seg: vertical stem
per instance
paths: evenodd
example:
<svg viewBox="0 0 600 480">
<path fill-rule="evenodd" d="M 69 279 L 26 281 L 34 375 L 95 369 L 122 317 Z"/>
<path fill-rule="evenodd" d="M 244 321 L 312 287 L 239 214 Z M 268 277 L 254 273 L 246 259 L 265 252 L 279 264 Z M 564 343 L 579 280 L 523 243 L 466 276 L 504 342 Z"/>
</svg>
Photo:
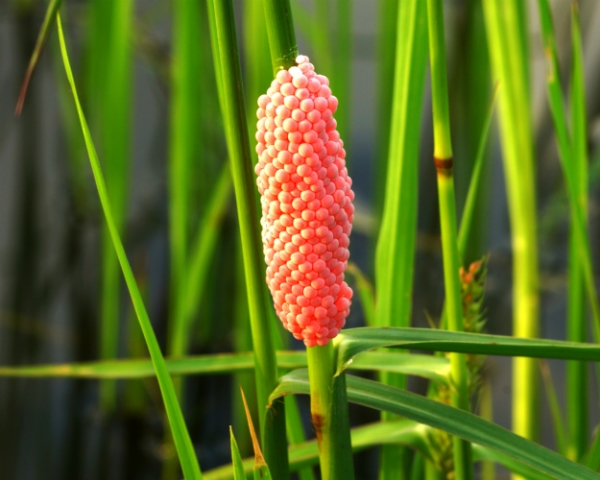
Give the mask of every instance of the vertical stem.
<svg viewBox="0 0 600 480">
<path fill-rule="evenodd" d="M 321 473 L 323 480 L 352 480 L 354 476 L 352 453 L 348 416 L 345 374 L 335 375 L 336 369 L 336 352 L 331 341 L 326 347 L 317 346 L 307 348 L 307 355 L 310 385 L 311 407 L 311 415 L 319 446 Z"/>
<path fill-rule="evenodd" d="M 388 148 L 390 144 L 390 132 L 392 113 L 392 106 L 389 99 L 393 97 L 394 83 L 395 53 L 398 19 L 398 11 L 399 5 L 397 0 L 379 0 L 378 24 L 377 55 L 378 68 L 377 89 L 377 141 L 375 154 L 377 159 L 375 189 L 375 200 L 376 218 L 381 219 L 383 209 L 388 157 Z"/>
<path fill-rule="evenodd" d="M 575 178 L 576 196 L 573 200 L 580 203 L 580 207 L 584 214 L 584 222 L 587 215 L 587 194 L 588 184 L 586 115 L 585 106 L 585 92 L 582 48 L 577 5 L 574 1 L 572 11 L 572 31 L 573 57 L 571 91 L 571 111 L 573 130 L 572 162 L 574 166 L 573 173 Z M 588 438 L 588 399 L 587 364 L 583 362 L 569 361 L 567 365 L 567 404 L 568 438 L 567 457 L 578 462 L 584 454 Z M 577 235 L 577 226 L 572 218 L 570 226 L 569 241 L 568 315 L 567 320 L 567 339 L 576 342 L 587 342 L 586 322 L 585 293 L 584 289 L 585 279 L 582 264 L 583 260 L 579 250 Z"/>
<path fill-rule="evenodd" d="M 289 0 L 264 0 L 265 14 L 273 67 L 275 73 L 282 69 L 288 69 L 295 64 L 295 59 L 298 54 L 298 50 L 293 22 L 292 11 Z"/>
<path fill-rule="evenodd" d="M 492 389 L 489 381 L 485 381 L 482 386 L 480 392 L 480 416 L 484 419 L 493 422 L 493 404 Z M 482 480 L 495 480 L 495 465 L 493 461 L 487 460 L 482 461 L 481 472 L 481 476 Z"/>
<path fill-rule="evenodd" d="M 274 478 L 288 478 L 287 443 L 285 436 L 285 417 L 283 400 L 278 401 L 268 414 L 266 408 L 270 394 L 278 384 L 277 365 L 265 292 L 264 267 L 255 189 L 242 84 L 233 8 L 231 0 L 210 0 L 213 44 L 218 48 L 218 72 L 223 114 L 232 173 L 240 228 L 254 352 L 259 416 L 264 453 Z"/>
<path fill-rule="evenodd" d="M 102 91 L 101 100 L 96 103 L 98 118 L 97 126 L 99 131 L 100 147 L 104 160 L 104 168 L 109 196 L 111 200 L 117 228 L 122 236 L 126 216 L 128 188 L 127 189 L 130 150 L 131 116 L 132 61 L 130 32 L 133 12 L 133 1 L 126 0 L 107 6 L 94 3 L 92 12 L 96 35 L 92 37 L 92 46 L 95 52 L 100 49 L 104 51 L 96 65 L 98 77 L 95 86 Z M 115 358 L 118 354 L 121 283 L 119 265 L 108 229 L 103 224 L 102 244 L 101 357 L 105 359 Z M 108 409 L 114 408 L 116 403 L 116 385 L 114 381 L 105 381 L 101 383 L 100 394 L 101 405 Z M 91 94 L 99 95 L 97 90 Z"/>
<path fill-rule="evenodd" d="M 317 347 L 308 348 L 309 364 L 309 372 L 312 372 L 311 389 L 311 410 L 318 436 L 321 431 L 320 451 L 322 478 L 331 480 L 342 479 L 352 480 L 354 476 L 353 468 L 344 373 L 334 378 L 335 368 L 335 354 L 331 344 L 326 347 Z M 263 0 L 274 72 L 295 66 L 295 59 L 298 53 L 293 22 L 289 0 Z"/>
<path fill-rule="evenodd" d="M 437 171 L 445 288 L 446 292 L 446 309 L 449 329 L 453 331 L 463 331 L 461 287 L 459 275 L 460 259 L 458 248 L 452 150 L 450 130 L 445 52 L 443 5 L 441 0 L 428 0 L 429 38 L 432 91 L 434 138 L 434 159 Z M 469 411 L 468 385 L 468 373 L 465 354 L 450 354 L 451 374 L 453 385 L 451 396 L 452 406 Z M 453 437 L 455 478 L 464 479 L 473 478 L 473 473 L 470 443 L 455 437 Z"/>
<path fill-rule="evenodd" d="M 350 0 L 338 0 L 336 14 L 337 22 L 336 35 L 333 52 L 335 52 L 336 66 L 333 72 L 334 76 L 331 84 L 332 88 L 336 93 L 339 103 L 336 113 L 336 118 L 338 122 L 338 129 L 340 136 L 344 141 L 344 147 L 347 152 L 350 152 L 346 159 L 346 166 L 350 172 L 352 167 L 349 162 L 352 156 L 351 142 L 351 124 L 350 126 L 351 112 L 352 56 L 353 32 L 353 2 Z"/>
<path fill-rule="evenodd" d="M 533 136 L 531 129 L 531 114 L 529 105 L 527 41 L 523 34 L 524 3 L 517 0 L 484 0 L 484 10 L 491 60 L 496 79 L 500 82 L 499 99 L 499 113 L 510 218 L 513 253 L 513 332 L 516 337 L 536 338 L 539 334 L 538 260 L 536 226 L 536 214 Z M 536 360 L 516 357 L 513 361 L 513 432 L 529 439 L 536 439 L 539 405 L 538 400 L 539 382 Z"/>
<path fill-rule="evenodd" d="M 418 203 L 419 138 L 427 56 L 427 27 L 425 5 L 421 0 L 402 1 L 397 11 L 397 29 L 391 123 L 383 215 L 377 244 L 375 268 L 377 291 L 376 323 L 380 326 L 406 327 L 410 325 Z M 380 480 L 398 480 L 405 477 L 402 447 L 395 445 L 384 445 L 381 450 Z M 405 377 L 397 374 L 381 374 L 381 382 L 400 388 L 405 388 Z M 391 414 L 383 412 L 382 419 L 393 418 Z"/>
</svg>

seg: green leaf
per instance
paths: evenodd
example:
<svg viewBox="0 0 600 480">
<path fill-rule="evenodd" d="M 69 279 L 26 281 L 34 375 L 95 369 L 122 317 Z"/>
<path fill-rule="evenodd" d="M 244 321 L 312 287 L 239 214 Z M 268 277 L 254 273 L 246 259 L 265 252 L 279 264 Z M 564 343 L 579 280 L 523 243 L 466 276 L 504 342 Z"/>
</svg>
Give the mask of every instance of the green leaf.
<svg viewBox="0 0 600 480">
<path fill-rule="evenodd" d="M 192 290 L 190 285 L 191 269 L 197 268 L 196 276 L 206 275 L 207 261 L 194 266 L 190 249 L 190 209 L 193 199 L 201 204 L 206 203 L 210 186 L 210 175 L 203 175 L 199 178 L 192 174 L 195 164 L 200 164 L 200 157 L 204 155 L 202 168 L 209 171 L 204 151 L 206 141 L 202 132 L 202 117 L 207 108 L 205 99 L 207 60 L 202 43 L 204 33 L 202 27 L 203 7 L 200 2 L 185 0 L 175 0 L 172 4 L 173 19 L 172 32 L 171 90 L 170 105 L 168 175 L 170 264 L 170 304 L 168 353 L 174 356 L 184 355 L 187 351 L 194 310 L 203 294 L 203 278 L 196 280 L 198 290 Z M 196 242 L 196 253 L 201 252 L 204 246 L 213 247 L 218 228 L 204 229 L 202 224 L 198 238 L 208 237 L 206 242 Z M 193 198 L 194 184 L 200 184 L 200 198 Z M 195 301 L 190 312 L 190 291 L 194 292 Z M 212 196 L 212 201 L 221 194 L 218 186 Z M 203 223 L 210 219 L 210 212 L 206 211 Z M 212 258 L 212 250 L 206 255 Z"/>
<path fill-rule="evenodd" d="M 487 114 L 482 129 L 475 161 L 472 172 L 467 196 L 461 217 L 458 235 L 459 252 L 464 261 L 470 237 L 472 234 L 473 221 L 477 208 L 479 198 L 478 193 L 481 187 L 481 180 L 486 152 L 487 143 L 498 89 L 498 84 L 496 84 L 492 96 Z"/>
<path fill-rule="evenodd" d="M 403 419 L 383 422 L 378 422 L 351 429 L 352 449 L 355 453 L 376 445 L 385 444 L 401 444 L 415 449 L 422 452 L 425 456 L 429 456 L 429 448 L 425 440 L 424 432 L 429 428 L 412 421 Z M 289 446 L 290 471 L 294 472 L 317 464 L 319 460 L 318 445 L 316 439 L 299 444 Z M 204 480 L 229 480 L 233 478 L 233 465 L 227 465 L 205 472 Z M 247 475 L 251 475 L 253 471 L 254 457 L 244 459 L 244 469 Z"/>
<path fill-rule="evenodd" d="M 273 476 L 280 478 L 288 478 L 287 455 L 287 442 L 285 430 L 285 411 L 283 401 L 268 416 L 265 407 L 269 394 L 277 383 L 277 364 L 272 337 L 272 326 L 269 315 L 270 309 L 267 302 L 268 294 L 265 279 L 265 266 L 261 240 L 255 182 L 248 130 L 234 12 L 231 0 L 212 0 L 208 2 L 212 42 L 215 55 L 217 81 L 235 193 L 241 238 L 253 344 L 256 357 L 255 368 L 260 430 L 265 457 Z M 266 15 L 272 52 L 276 46 L 270 34 L 280 33 L 278 46 L 293 38 L 293 25 L 270 25 L 271 16 Z M 285 2 L 266 1 L 264 7 L 274 15 L 286 9 L 289 14 L 289 3 Z M 276 27 L 277 32 L 271 30 Z"/>
<path fill-rule="evenodd" d="M 197 313 L 205 288 L 209 273 L 210 264 L 213 259 L 219 236 L 219 228 L 224 217 L 231 197 L 232 182 L 229 168 L 224 167 L 211 193 L 205 213 L 199 225 L 195 241 L 190 248 L 189 263 L 186 269 L 185 282 L 185 294 L 182 300 L 182 314 L 181 321 L 174 330 L 171 345 L 171 354 L 175 356 L 185 354 L 194 323 L 194 317 Z"/>
<path fill-rule="evenodd" d="M 155 376 L 153 364 L 149 359 L 122 359 L 115 360 L 66 364 L 6 367 L 0 367 L 0 377 L 65 378 L 109 379 L 131 379 L 150 378 Z M 429 355 L 407 354 L 391 351 L 385 352 L 366 352 L 353 360 L 349 367 L 352 370 L 372 371 L 377 370 L 419 376 L 446 384 L 450 365 L 446 359 Z M 230 354 L 218 354 L 191 356 L 165 360 L 167 369 L 171 375 L 206 375 L 250 371 L 254 370 L 254 355 L 250 352 Z M 277 351 L 278 367 L 286 370 L 299 368 L 307 366 L 306 353 L 299 351 Z"/>
<path fill-rule="evenodd" d="M 376 382 L 352 376 L 347 376 L 348 394 L 349 401 L 378 410 L 384 410 L 420 423 L 442 430 L 471 442 L 487 447 L 513 458 L 539 471 L 561 480 L 599 480 L 600 476 L 587 468 L 573 462 L 550 450 L 470 413 L 403 390 Z M 308 394 L 309 388 L 307 371 L 303 369 L 294 371 L 282 378 L 279 385 L 270 397 L 271 401 L 283 395 L 294 394 Z"/>
<path fill-rule="evenodd" d="M 57 16 L 58 32 L 65 71 L 71 87 L 81 126 L 91 166 L 110 235 L 142 330 L 144 335 L 156 374 L 175 443 L 185 477 L 189 480 L 201 479 L 202 477 L 195 453 L 174 388 L 172 380 L 168 372 L 157 340 L 129 263 L 114 220 L 111 206 L 106 186 L 96 151 L 79 99 L 71 68 L 59 14 Z"/>
<path fill-rule="evenodd" d="M 581 159 L 576 159 L 573 152 L 573 145 L 568 130 L 568 123 L 565 108 L 563 103 L 556 48 L 556 43 L 554 37 L 550 7 L 547 0 L 538 0 L 544 44 L 549 70 L 547 76 L 548 97 L 556 131 L 558 148 L 567 186 L 571 216 L 573 227 L 572 231 L 576 241 L 585 289 L 592 312 L 593 320 L 593 331 L 595 335 L 596 341 L 600 341 L 600 310 L 592 267 L 591 247 L 586 227 L 585 216 L 581 198 L 586 196 L 586 178 L 578 179 L 582 176 L 581 167 Z M 576 116 L 575 122 L 578 126 L 581 122 Z"/>
<path fill-rule="evenodd" d="M 588 344 L 550 340 L 527 339 L 496 335 L 444 331 L 440 330 L 417 328 L 378 328 L 364 327 L 344 330 L 335 340 L 338 346 L 338 373 L 344 370 L 352 359 L 363 352 L 376 348 L 391 347 L 420 350 L 469 353 L 477 354 L 560 359 L 600 361 L 600 346 L 595 344 Z"/>
<path fill-rule="evenodd" d="M 246 475 L 244 470 L 244 466 L 233 432 L 231 425 L 230 428 L 230 439 L 232 462 L 233 466 L 234 480 L 246 480 Z"/>
<path fill-rule="evenodd" d="M 589 448 L 584 457 L 584 464 L 591 469 L 595 471 L 600 470 L 600 426 L 597 426 L 592 443 Z"/>
<path fill-rule="evenodd" d="M 19 95 L 17 104 L 15 109 L 15 113 L 17 116 L 21 114 L 30 81 L 43 49 L 51 28 L 58 12 L 62 4 L 63 0 L 50 0 L 44 18 L 40 31 L 37 38 L 35 47 L 29 62 Z"/>
<path fill-rule="evenodd" d="M 538 338 L 540 333 L 540 316 L 536 189 L 536 165 L 534 151 L 534 139 L 530 90 L 527 7 L 529 3 L 521 0 L 482 0 L 490 58 L 493 72 L 492 82 L 500 84 L 498 95 L 498 112 L 510 223 L 513 265 L 513 308 L 512 323 L 514 337 L 527 338 Z M 512 396 L 513 430 L 527 438 L 535 438 L 539 411 L 539 375 L 536 362 L 526 358 L 515 358 L 512 362 L 513 391 Z"/>
<path fill-rule="evenodd" d="M 546 361 L 540 360 L 540 367 L 545 388 L 546 395 L 550 410 L 557 448 L 558 452 L 566 456 L 566 444 L 564 423 L 559 401 L 555 386 L 550 369 Z"/>
<path fill-rule="evenodd" d="M 552 480 L 554 477 L 540 472 L 526 464 L 518 461 L 513 458 L 486 447 L 482 447 L 481 445 L 473 444 L 473 455 L 475 461 L 492 461 L 500 464 L 515 474 L 520 475 L 529 480 Z"/>
<path fill-rule="evenodd" d="M 354 277 L 357 290 L 359 295 L 364 316 L 367 326 L 375 326 L 375 304 L 376 302 L 374 288 L 372 284 L 355 263 L 349 262 L 346 272 Z"/>
</svg>

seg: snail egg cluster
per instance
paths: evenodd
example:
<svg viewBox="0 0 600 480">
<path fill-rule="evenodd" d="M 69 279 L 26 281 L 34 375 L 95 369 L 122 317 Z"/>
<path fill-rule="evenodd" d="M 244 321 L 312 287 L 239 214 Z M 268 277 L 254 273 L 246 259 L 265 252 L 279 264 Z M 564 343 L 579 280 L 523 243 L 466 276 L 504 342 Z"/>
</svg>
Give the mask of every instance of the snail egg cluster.
<svg viewBox="0 0 600 480">
<path fill-rule="evenodd" d="M 287 330 L 308 346 L 325 345 L 338 334 L 348 315 L 353 291 L 343 279 L 349 255 L 348 247 L 354 213 L 352 183 L 345 165 L 345 151 L 333 117 L 338 105 L 338 99 L 331 94 L 327 77 L 316 74 L 307 56 L 300 55 L 296 59 L 296 66 L 278 72 L 266 94 L 258 98 L 256 148 L 259 160 L 255 168 L 258 188 L 261 195 L 263 248 L 267 269 L 266 279 L 273 298 L 276 311 Z"/>
</svg>

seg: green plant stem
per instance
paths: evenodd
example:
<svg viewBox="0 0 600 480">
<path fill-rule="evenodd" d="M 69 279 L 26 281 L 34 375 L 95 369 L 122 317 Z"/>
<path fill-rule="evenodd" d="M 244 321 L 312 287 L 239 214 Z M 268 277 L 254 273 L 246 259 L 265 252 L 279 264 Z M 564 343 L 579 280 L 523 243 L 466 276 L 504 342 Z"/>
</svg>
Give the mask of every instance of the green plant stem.
<svg viewBox="0 0 600 480">
<path fill-rule="evenodd" d="M 352 480 L 354 476 L 351 443 L 349 427 L 344 372 L 335 377 L 336 367 L 336 353 L 331 341 L 326 347 L 317 346 L 307 348 L 307 357 L 310 382 L 311 415 L 319 446 L 319 452 L 322 480 L 328 480 L 346 479 Z"/>
<path fill-rule="evenodd" d="M 255 360 L 255 366 L 260 428 L 265 457 L 274 478 L 288 478 L 287 443 L 285 432 L 285 408 L 282 400 L 268 414 L 265 408 L 270 394 L 278 383 L 277 364 L 265 291 L 264 266 L 260 236 L 255 187 L 248 133 L 233 9 L 231 0 L 211 0 L 210 4 L 212 35 L 218 49 L 220 80 L 222 107 L 236 200 L 241 238 Z"/>
<path fill-rule="evenodd" d="M 352 64 L 353 26 L 352 22 L 353 14 L 353 2 L 349 0 L 338 0 L 336 16 L 337 17 L 336 40 L 333 51 L 335 52 L 335 66 L 333 82 L 331 83 L 333 93 L 339 100 L 338 108 L 335 115 L 338 122 L 338 130 L 343 141 L 345 150 L 351 154 L 346 156 L 346 165 L 349 171 L 352 171 L 351 166 L 352 151 L 351 144 L 351 127 L 350 122 L 352 101 L 351 97 L 352 73 Z"/>
<path fill-rule="evenodd" d="M 292 15 L 292 11 L 289 0 L 263 0 L 272 61 L 274 73 L 282 69 L 288 69 L 295 64 L 295 59 L 298 55 L 298 50 Z"/>
<path fill-rule="evenodd" d="M 484 381 L 484 382 L 480 389 L 480 417 L 490 422 L 493 422 L 493 398 L 491 385 L 489 381 Z M 495 466 L 493 461 L 487 460 L 482 460 L 481 475 L 482 480 L 495 480 Z"/>
<path fill-rule="evenodd" d="M 98 116 L 98 130 L 108 193 L 111 200 L 116 226 L 121 236 L 123 233 L 127 209 L 132 106 L 132 68 L 131 27 L 133 19 L 133 1 L 125 0 L 117 3 L 100 5 L 96 2 L 94 13 L 102 9 L 101 17 L 95 18 L 97 33 L 102 35 L 101 40 L 94 38 L 94 49 L 104 49 L 105 63 L 98 63 L 99 75 L 100 101 L 96 104 Z M 113 246 L 110 232 L 103 225 L 102 240 L 102 289 L 101 312 L 101 358 L 114 358 L 118 355 L 120 315 L 121 281 L 118 262 Z M 103 382 L 100 387 L 100 402 L 103 408 L 109 410 L 116 406 L 116 385 L 111 382 Z"/>
<path fill-rule="evenodd" d="M 537 233 L 533 141 L 528 85 L 529 80 L 527 63 L 528 57 L 527 41 L 522 27 L 525 22 L 525 3 L 518 0 L 484 0 L 484 12 L 491 60 L 496 80 L 500 82 L 499 99 L 499 114 L 506 179 L 507 194 L 510 217 L 513 254 L 513 332 L 516 337 L 535 338 L 539 335 L 539 310 Z M 513 360 L 513 432 L 529 439 L 536 439 L 539 413 L 539 380 L 536 362 L 529 359 L 517 358 Z"/>
<path fill-rule="evenodd" d="M 390 132 L 392 113 L 392 106 L 389 99 L 393 97 L 396 43 L 399 1 L 395 0 L 379 0 L 378 19 L 377 60 L 378 64 L 377 93 L 378 108 L 377 113 L 378 120 L 376 154 L 377 160 L 375 188 L 375 207 L 377 220 L 381 219 L 383 211 L 385 186 L 387 173 L 388 153 L 390 143 Z"/>
<path fill-rule="evenodd" d="M 572 28 L 573 58 L 571 92 L 571 112 L 573 131 L 573 159 L 577 200 L 586 219 L 588 208 L 587 194 L 588 190 L 588 171 L 586 118 L 582 44 L 577 3 L 573 1 L 571 22 Z M 582 362 L 567 362 L 567 406 L 568 436 L 567 457 L 579 462 L 585 452 L 588 438 L 588 392 L 587 365 Z M 586 262 L 578 250 L 576 226 L 571 220 L 569 238 L 569 251 L 567 340 L 577 342 L 587 342 L 585 297 L 585 273 L 581 263 Z"/>
<path fill-rule="evenodd" d="M 377 292 L 376 319 L 377 326 L 409 326 L 411 316 L 418 201 L 419 138 L 427 56 L 427 22 L 424 2 L 416 0 L 402 1 L 397 11 L 397 31 L 395 53 L 395 65 L 391 114 L 390 140 L 386 170 L 385 199 L 375 258 L 375 276 Z M 381 448 L 380 480 L 400 480 L 404 474 L 402 447 L 387 445 Z M 401 388 L 405 387 L 405 377 L 383 373 L 380 378 L 384 383 Z M 382 411 L 382 419 L 393 418 L 391 414 Z"/>
<path fill-rule="evenodd" d="M 78 96 L 65 42 L 60 16 L 57 13 L 57 23 L 62 56 L 66 74 L 71 87 L 81 126 L 86 145 L 91 167 L 109 232 L 118 259 L 148 348 L 162 395 L 183 471 L 187 480 L 200 480 L 202 476 L 192 443 L 178 402 L 173 383 L 168 371 L 134 276 L 119 235 L 112 209 L 108 191 L 87 123 Z"/>
<path fill-rule="evenodd" d="M 434 157 L 437 173 L 445 286 L 446 309 L 449 329 L 453 331 L 463 331 L 462 300 L 459 270 L 461 265 L 457 239 L 457 228 L 450 128 L 446 70 L 443 5 L 441 0 L 428 0 L 429 38 L 431 73 L 434 135 Z M 451 400 L 452 406 L 469 411 L 468 384 L 468 373 L 465 355 L 455 353 L 450 355 L 452 383 Z M 467 479 L 473 478 L 473 472 L 471 448 L 469 443 L 457 437 L 453 437 L 454 473 L 456 478 Z"/>
<path fill-rule="evenodd" d="M 191 182 L 199 181 L 190 174 L 194 160 L 200 153 L 200 137 L 198 130 L 202 108 L 202 94 L 200 81 L 202 66 L 204 62 L 202 49 L 200 45 L 201 8 L 199 3 L 192 0 L 176 0 L 173 4 L 173 54 L 171 88 L 172 97 L 169 167 L 169 205 L 170 209 L 169 228 L 170 243 L 171 303 L 169 350 L 170 354 L 176 356 L 184 355 L 187 351 L 189 328 L 185 310 L 188 274 L 188 266 L 190 262 L 189 247 L 189 209 L 192 186 Z"/>
</svg>

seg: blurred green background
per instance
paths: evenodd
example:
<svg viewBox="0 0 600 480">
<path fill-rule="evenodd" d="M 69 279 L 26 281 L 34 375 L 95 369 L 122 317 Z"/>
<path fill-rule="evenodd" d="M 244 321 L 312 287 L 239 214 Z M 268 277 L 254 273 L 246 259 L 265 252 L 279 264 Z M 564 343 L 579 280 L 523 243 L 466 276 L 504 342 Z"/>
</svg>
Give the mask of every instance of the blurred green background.
<svg viewBox="0 0 600 480">
<path fill-rule="evenodd" d="M 172 351 L 173 294 L 177 269 L 188 265 L 202 239 L 212 235 L 214 244 L 202 266 L 204 286 L 191 307 L 191 325 L 183 352 L 198 354 L 250 349 L 235 208 L 223 174 L 226 151 L 217 98 L 204 0 L 189 2 L 183 11 L 176 0 L 135 0 L 129 13 L 113 7 L 121 0 L 65 0 L 65 18 L 77 78 L 101 157 L 117 159 L 103 165 L 116 202 L 126 248 L 159 340 L 167 353 Z M 61 63 L 54 29 L 32 80 L 21 117 L 12 113 L 48 2 L 40 0 L 0 0 L 0 366 L 92 361 L 100 358 L 148 356 L 128 296 L 105 243 L 103 220 Z M 165 442 L 162 405 L 155 380 L 107 382 L 60 379 L 0 379 L 0 480 L 157 479 L 164 475 L 162 464 L 174 454 Z M 349 169 L 356 195 L 357 216 L 351 242 L 351 258 L 369 278 L 373 278 L 373 257 L 384 185 L 383 161 L 389 125 L 390 40 L 383 36 L 385 20 L 394 17 L 390 0 L 358 0 L 334 3 L 349 7 L 350 29 L 328 37 L 322 33 L 329 22 L 341 25 L 342 8 L 325 11 L 308 0 L 293 2 L 301 53 L 308 54 L 318 70 L 330 76 L 345 102 L 337 117 L 349 150 Z M 537 172 L 543 338 L 565 338 L 568 207 L 545 90 L 546 68 L 535 1 L 523 0 L 528 4 L 531 78 Z M 471 168 L 492 88 L 480 0 L 446 0 L 445 7 L 449 82 L 459 213 L 465 200 Z M 489 333 L 511 334 L 511 248 L 502 159 L 494 127 L 469 261 L 490 252 L 486 301 Z M 427 87 L 421 134 L 420 190 L 413 325 L 427 326 L 429 317 L 437 320 L 444 299 L 435 172 L 432 162 L 431 104 Z M 228 424 L 243 426 L 233 393 L 241 379 L 223 375 L 186 378 L 182 404 L 203 470 L 230 462 Z M 600 266 L 600 2 L 583 0 L 580 5 L 584 49 L 590 160 L 590 226 L 596 273 Z M 249 115 L 253 120 L 254 100 L 271 79 L 270 61 L 252 0 L 235 1 Z M 510 359 L 489 358 L 487 372 L 492 384 L 495 422 L 510 426 Z M 552 1 L 563 84 L 569 84 L 570 48 L 570 1 Z M 373 479 L 378 455 L 372 451 L 357 456 L 357 478 Z M 206 222 L 218 182 L 225 183 L 221 213 Z M 564 362 L 550 362 L 561 401 L 564 395 Z M 353 423 L 378 419 L 375 412 L 352 406 Z M 348 320 L 350 327 L 365 324 L 358 297 Z M 184 147 L 185 168 L 178 178 L 173 161 Z M 543 421 L 542 441 L 552 447 L 550 421 Z M 411 389 L 425 391 L 425 381 L 411 379 Z M 181 214 L 179 235 L 172 230 L 175 213 Z M 598 409 L 591 408 L 591 419 L 598 424 Z M 292 349 L 304 347 L 285 336 Z M 172 246 L 181 240 L 185 256 Z M 242 437 L 239 445 L 248 452 L 248 441 Z M 181 66 L 179 56 L 194 59 Z M 106 316 L 116 320 L 107 327 Z"/>
</svg>

